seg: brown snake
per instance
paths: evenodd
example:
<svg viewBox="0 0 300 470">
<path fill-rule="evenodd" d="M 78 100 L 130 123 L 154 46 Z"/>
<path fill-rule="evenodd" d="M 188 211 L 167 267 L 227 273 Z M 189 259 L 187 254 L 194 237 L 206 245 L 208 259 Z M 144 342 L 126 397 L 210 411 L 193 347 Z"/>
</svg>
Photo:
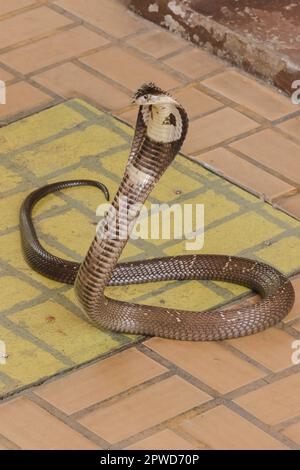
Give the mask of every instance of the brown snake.
<svg viewBox="0 0 300 470">
<path fill-rule="evenodd" d="M 61 259 L 50 254 L 39 243 L 32 221 L 32 210 L 37 201 L 46 195 L 58 190 L 79 185 L 90 184 L 100 188 L 108 198 L 108 192 L 102 184 L 87 180 L 76 180 L 54 183 L 34 191 L 25 199 L 20 212 L 20 226 L 23 251 L 27 261 L 33 269 L 52 279 L 75 285 L 76 296 L 82 309 L 90 320 L 100 327 L 122 332 L 185 340 L 219 340 L 256 333 L 279 322 L 292 308 L 294 301 L 294 290 L 288 278 L 269 265 L 245 258 L 212 254 L 206 255 L 186 255 L 116 264 L 129 237 L 129 223 L 132 227 L 139 214 L 140 208 L 157 182 L 179 151 L 187 133 L 188 121 L 186 112 L 178 102 L 151 82 L 142 86 L 135 95 L 135 101 L 140 107 L 131 152 L 122 181 L 110 208 L 98 227 L 96 235 L 82 264 Z M 260 294 L 261 299 L 255 304 L 225 309 L 214 309 L 197 312 L 136 304 L 110 299 L 104 295 L 105 286 L 174 280 L 191 280 L 195 279 L 216 280 L 232 282 L 251 288 Z M 119 201 L 126 201 L 125 205 Z"/>
</svg>

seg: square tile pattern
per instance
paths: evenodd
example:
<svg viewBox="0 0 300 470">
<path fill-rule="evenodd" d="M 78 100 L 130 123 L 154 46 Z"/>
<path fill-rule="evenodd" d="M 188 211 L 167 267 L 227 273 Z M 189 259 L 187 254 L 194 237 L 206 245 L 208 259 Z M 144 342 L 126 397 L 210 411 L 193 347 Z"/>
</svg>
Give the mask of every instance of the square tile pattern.
<svg viewBox="0 0 300 470">
<path fill-rule="evenodd" d="M 0 370 L 0 391 L 1 395 L 119 349 L 137 340 L 134 336 L 118 334 L 97 329 L 84 320 L 75 301 L 72 288 L 47 279 L 31 271 L 22 258 L 18 232 L 18 212 L 25 195 L 38 186 L 56 180 L 85 177 L 101 180 L 114 192 L 118 185 L 126 163 L 133 132 L 130 127 L 79 99 L 74 99 L 0 129 L 1 152 L 0 163 L 2 201 L 6 201 L 2 209 L 0 232 L 3 242 L 0 246 L 0 284 L 2 288 L 0 323 L 0 339 L 5 341 L 9 357 Z M 207 216 L 204 248 L 201 252 L 219 252 L 247 256 L 269 262 L 289 274 L 299 269 L 300 223 L 186 158 L 178 156 L 152 193 L 149 202 L 204 203 Z M 95 231 L 95 209 L 103 200 L 102 195 L 92 188 L 80 188 L 52 196 L 39 203 L 34 214 L 40 238 L 48 250 L 70 259 L 81 260 Z M 219 393 L 226 393 L 263 377 L 265 372 L 235 356 L 228 350 L 223 352 L 219 345 L 191 345 L 179 355 L 179 349 L 167 347 L 161 340 L 150 340 L 149 347 L 202 380 Z M 173 282 L 109 288 L 111 297 L 156 305 L 166 304 L 191 309 L 202 309 L 224 304 L 247 291 L 243 288 L 223 283 L 189 281 L 184 283 Z M 139 240 L 129 242 L 121 258 L 128 260 L 185 253 L 185 243 L 180 240 Z M 89 397 L 78 389 L 75 404 L 60 402 L 59 406 L 69 413 L 98 401 L 97 392 Z M 284 354 L 278 363 L 274 355 L 262 357 L 263 343 L 256 350 L 255 359 L 271 370 L 278 371 L 288 364 Z M 124 434 L 114 435 L 114 428 L 99 429 L 92 414 L 82 419 L 89 428 L 113 441 L 125 438 Z M 212 374 L 213 366 L 205 366 L 204 361 L 193 363 L 190 358 L 199 355 L 205 355 L 217 365 L 221 357 L 228 362 L 231 375 L 217 367 L 217 375 Z M 154 367 L 151 361 L 144 365 L 140 364 L 141 372 L 145 366 L 144 382 L 164 373 L 164 367 Z M 252 347 L 251 340 L 234 344 L 235 349 L 247 354 Z M 194 390 L 190 389 L 193 406 L 203 401 Z M 143 428 L 138 417 L 131 422 L 135 431 Z M 123 392 L 119 383 L 109 383 L 110 389 Z M 282 332 L 269 342 L 277 341 L 280 354 Z M 127 415 L 126 399 L 119 409 Z M 178 412 L 177 408 L 166 414 L 166 419 Z M 128 375 L 128 387 L 137 385 Z M 138 364 L 141 360 L 139 355 L 132 361 Z M 153 425 L 157 421 L 153 414 Z M 166 394 L 169 389 L 166 381 Z"/>
</svg>

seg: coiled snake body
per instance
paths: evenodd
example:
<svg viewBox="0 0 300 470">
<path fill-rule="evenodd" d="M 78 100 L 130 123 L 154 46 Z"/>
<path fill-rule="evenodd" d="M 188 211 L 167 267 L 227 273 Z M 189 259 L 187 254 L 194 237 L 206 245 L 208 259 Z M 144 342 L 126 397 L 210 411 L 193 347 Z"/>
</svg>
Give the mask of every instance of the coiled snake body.
<svg viewBox="0 0 300 470">
<path fill-rule="evenodd" d="M 102 190 L 108 199 L 108 192 L 102 184 L 87 180 L 77 180 L 51 184 L 33 192 L 25 199 L 20 212 L 20 226 L 23 252 L 28 263 L 39 273 L 56 280 L 75 285 L 76 296 L 85 314 L 95 325 L 115 331 L 185 340 L 220 340 L 255 333 L 273 325 L 282 319 L 292 308 L 294 301 L 294 291 L 289 279 L 269 265 L 244 258 L 219 255 L 189 255 L 169 257 L 118 264 L 118 260 L 129 236 L 128 227 L 133 225 L 139 215 L 140 207 L 145 201 L 154 186 L 179 151 L 187 133 L 188 119 L 185 110 L 167 93 L 151 83 L 142 86 L 135 95 L 135 102 L 140 105 L 132 148 L 122 181 L 110 208 L 101 223 L 85 258 L 81 264 L 61 259 L 47 252 L 39 242 L 32 221 L 32 210 L 36 202 L 49 193 L 72 186 L 90 184 Z M 217 280 L 233 282 L 250 288 L 261 294 L 261 299 L 255 304 L 227 309 L 218 309 L 196 312 L 128 303 L 106 297 L 104 291 L 106 286 L 169 280 L 189 280 L 193 279 Z M 119 202 L 126 201 L 126 205 Z"/>
</svg>

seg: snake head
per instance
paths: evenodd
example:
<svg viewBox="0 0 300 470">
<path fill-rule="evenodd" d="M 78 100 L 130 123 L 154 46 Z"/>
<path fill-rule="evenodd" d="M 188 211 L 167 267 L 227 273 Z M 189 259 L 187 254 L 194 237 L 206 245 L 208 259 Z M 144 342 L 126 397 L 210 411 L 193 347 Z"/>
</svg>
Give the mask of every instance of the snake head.
<svg viewBox="0 0 300 470">
<path fill-rule="evenodd" d="M 148 83 L 144 83 L 136 92 L 133 98 L 133 103 L 142 106 L 146 106 L 155 105 L 159 106 L 161 104 L 171 103 L 176 104 L 176 100 L 170 96 L 167 92 L 163 90 L 152 82 Z"/>
</svg>

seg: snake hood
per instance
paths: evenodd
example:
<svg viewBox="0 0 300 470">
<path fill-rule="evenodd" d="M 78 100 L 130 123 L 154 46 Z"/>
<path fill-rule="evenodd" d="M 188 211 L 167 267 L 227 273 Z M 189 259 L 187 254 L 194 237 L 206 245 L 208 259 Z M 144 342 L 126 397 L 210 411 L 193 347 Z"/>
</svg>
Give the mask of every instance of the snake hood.
<svg viewBox="0 0 300 470">
<path fill-rule="evenodd" d="M 141 85 L 135 94 L 133 100 L 134 103 L 140 105 L 140 110 L 144 124 L 146 127 L 146 134 L 154 141 L 162 143 L 169 143 L 183 140 L 185 136 L 185 129 L 187 126 L 187 117 L 185 112 L 181 105 L 175 99 L 152 82 Z"/>
</svg>

